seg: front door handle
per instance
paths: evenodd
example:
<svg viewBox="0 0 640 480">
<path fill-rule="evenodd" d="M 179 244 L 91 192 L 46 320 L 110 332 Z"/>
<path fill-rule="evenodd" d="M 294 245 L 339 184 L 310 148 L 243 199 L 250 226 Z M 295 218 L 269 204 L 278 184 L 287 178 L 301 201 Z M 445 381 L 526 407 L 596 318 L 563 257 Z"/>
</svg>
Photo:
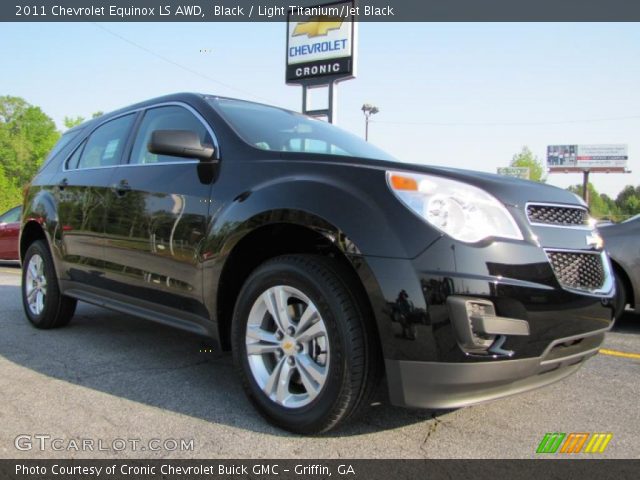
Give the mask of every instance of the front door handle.
<svg viewBox="0 0 640 480">
<path fill-rule="evenodd" d="M 64 190 L 64 188 L 68 186 L 68 180 L 67 178 L 63 178 L 58 184 L 59 191 L 60 190 Z"/>
<path fill-rule="evenodd" d="M 119 183 L 112 185 L 112 188 L 118 196 L 124 196 L 127 192 L 131 190 L 131 188 L 126 179 L 122 179 Z"/>
</svg>

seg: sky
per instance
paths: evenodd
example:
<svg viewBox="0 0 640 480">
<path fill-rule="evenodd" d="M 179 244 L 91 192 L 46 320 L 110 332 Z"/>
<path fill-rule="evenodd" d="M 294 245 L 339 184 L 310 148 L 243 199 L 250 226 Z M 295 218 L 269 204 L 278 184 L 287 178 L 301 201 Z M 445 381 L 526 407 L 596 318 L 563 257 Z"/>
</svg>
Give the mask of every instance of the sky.
<svg viewBox="0 0 640 480">
<path fill-rule="evenodd" d="M 549 144 L 628 143 L 630 174 L 591 174 L 591 180 L 599 191 L 614 196 L 627 184 L 640 185 L 640 23 L 376 23 L 359 23 L 357 78 L 338 84 L 338 126 L 359 135 L 364 135 L 363 103 L 372 103 L 380 109 L 370 126 L 370 140 L 402 161 L 494 172 L 499 167 L 508 165 L 513 155 L 526 145 L 542 160 Z M 258 101 L 297 110 L 301 110 L 301 87 L 285 85 L 285 23 L 2 23 L 0 29 L 0 95 L 17 95 L 42 108 L 63 129 L 64 116 L 89 116 L 96 111 L 109 111 L 152 97 L 180 91 L 197 91 Z M 582 182 L 582 174 L 550 174 L 549 183 L 562 187 Z"/>
</svg>

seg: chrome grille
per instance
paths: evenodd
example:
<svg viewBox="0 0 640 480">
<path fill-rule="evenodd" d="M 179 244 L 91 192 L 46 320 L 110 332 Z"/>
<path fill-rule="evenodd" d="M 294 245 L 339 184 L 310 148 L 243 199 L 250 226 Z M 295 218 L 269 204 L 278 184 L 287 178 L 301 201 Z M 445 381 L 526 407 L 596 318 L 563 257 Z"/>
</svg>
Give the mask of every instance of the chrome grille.
<svg viewBox="0 0 640 480">
<path fill-rule="evenodd" d="M 606 276 L 602 257 L 600 253 L 588 253 L 553 251 L 547 251 L 548 257 L 556 277 L 561 285 L 566 288 L 576 289 L 590 291 L 601 289 L 604 285 Z"/>
<path fill-rule="evenodd" d="M 526 211 L 530 223 L 539 224 L 565 226 L 577 226 L 588 225 L 589 216 L 586 209 L 578 207 L 568 207 L 552 205 L 538 204 L 528 204 Z"/>
</svg>

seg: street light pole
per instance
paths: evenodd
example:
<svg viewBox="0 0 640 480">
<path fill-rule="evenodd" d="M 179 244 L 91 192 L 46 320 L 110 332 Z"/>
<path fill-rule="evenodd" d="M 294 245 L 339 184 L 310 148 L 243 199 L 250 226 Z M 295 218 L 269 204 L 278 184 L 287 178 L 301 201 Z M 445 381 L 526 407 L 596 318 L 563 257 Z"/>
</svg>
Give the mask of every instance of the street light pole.
<svg viewBox="0 0 640 480">
<path fill-rule="evenodd" d="M 369 115 L 365 113 L 365 139 L 368 143 L 368 139 L 369 121 Z"/>
<path fill-rule="evenodd" d="M 370 116 L 374 114 L 377 114 L 379 111 L 378 107 L 375 106 L 371 104 L 363 104 L 362 108 L 360 109 L 362 110 L 365 117 L 365 140 L 368 141 L 368 137 L 369 125 Z"/>
</svg>

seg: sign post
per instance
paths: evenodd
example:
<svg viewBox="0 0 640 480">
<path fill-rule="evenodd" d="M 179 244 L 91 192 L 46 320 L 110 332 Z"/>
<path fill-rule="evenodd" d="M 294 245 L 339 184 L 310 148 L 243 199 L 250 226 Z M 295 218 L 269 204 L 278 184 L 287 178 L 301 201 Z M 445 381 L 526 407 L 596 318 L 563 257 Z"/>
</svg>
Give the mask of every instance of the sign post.
<svg viewBox="0 0 640 480">
<path fill-rule="evenodd" d="M 356 58 L 357 24 L 355 20 L 355 0 L 348 0 L 307 7 L 289 7 L 287 22 L 286 82 L 289 85 L 302 85 L 302 113 L 318 117 L 326 117 L 330 123 L 337 123 L 337 82 L 356 77 Z M 309 89 L 322 87 L 328 88 L 327 108 L 309 109 Z"/>
<path fill-rule="evenodd" d="M 628 155 L 626 144 L 600 144 L 598 145 L 551 145 L 547 147 L 547 166 L 550 173 L 583 173 L 583 182 L 582 195 L 585 202 L 589 203 L 588 194 L 589 173 L 631 173 L 627 168 Z"/>
</svg>

